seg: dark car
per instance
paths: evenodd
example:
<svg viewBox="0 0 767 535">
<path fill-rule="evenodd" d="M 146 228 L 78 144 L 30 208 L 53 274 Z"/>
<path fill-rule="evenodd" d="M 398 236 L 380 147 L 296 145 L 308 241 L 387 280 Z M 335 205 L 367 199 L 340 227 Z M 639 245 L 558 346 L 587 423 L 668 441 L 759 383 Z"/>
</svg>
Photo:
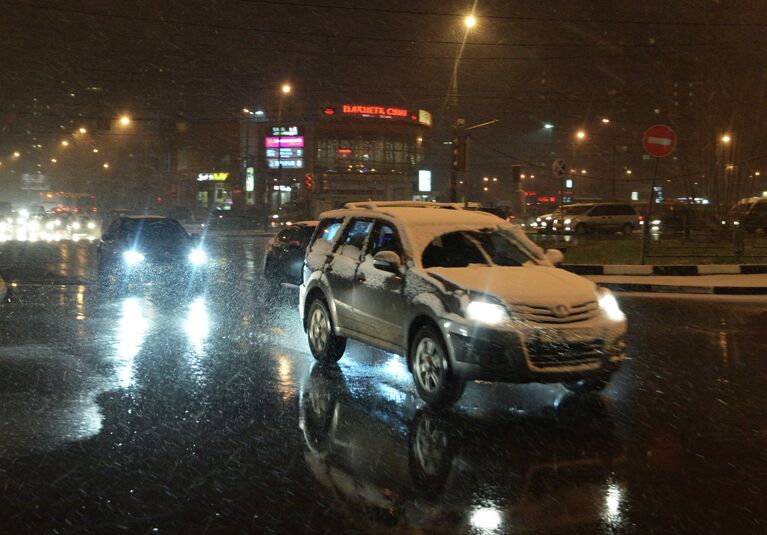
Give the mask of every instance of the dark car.
<svg viewBox="0 0 767 535">
<path fill-rule="evenodd" d="M 294 223 L 286 227 L 270 240 L 266 248 L 264 263 L 264 278 L 273 285 L 284 283 L 300 285 L 302 278 L 302 267 L 307 246 L 318 223 L 317 221 L 305 221 Z"/>
<path fill-rule="evenodd" d="M 103 233 L 98 248 L 98 269 L 100 280 L 105 281 L 112 277 L 117 277 L 118 281 L 130 281 L 141 282 L 155 278 L 162 279 L 169 276 L 190 277 L 201 273 L 208 261 L 206 252 L 186 231 L 175 219 L 158 216 L 131 216 L 114 219 Z"/>
</svg>

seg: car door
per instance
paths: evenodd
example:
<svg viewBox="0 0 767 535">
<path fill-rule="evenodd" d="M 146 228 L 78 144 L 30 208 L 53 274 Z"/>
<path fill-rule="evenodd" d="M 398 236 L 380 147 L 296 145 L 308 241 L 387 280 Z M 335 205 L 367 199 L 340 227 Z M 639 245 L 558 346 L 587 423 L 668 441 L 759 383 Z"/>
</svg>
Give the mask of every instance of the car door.
<svg viewBox="0 0 767 535">
<path fill-rule="evenodd" d="M 588 223 L 589 227 L 595 230 L 604 231 L 610 230 L 610 205 L 597 205 L 589 213 L 589 221 Z"/>
<path fill-rule="evenodd" d="M 360 332 L 360 323 L 354 313 L 354 303 L 353 299 L 355 279 L 362 256 L 362 252 L 373 225 L 372 219 L 362 218 L 352 218 L 346 226 L 333 252 L 329 255 L 329 259 L 325 266 L 325 275 L 332 294 L 336 315 L 337 323 L 341 328 Z"/>
<path fill-rule="evenodd" d="M 389 344 L 398 345 L 404 340 L 403 333 L 406 304 L 404 293 L 404 254 L 399 236 L 394 226 L 386 222 L 376 221 L 361 262 L 358 267 L 354 292 L 354 308 L 361 325 L 361 333 Z M 380 251 L 393 251 L 403 260 L 401 271 L 394 273 L 380 269 L 374 265 L 373 257 Z"/>
</svg>

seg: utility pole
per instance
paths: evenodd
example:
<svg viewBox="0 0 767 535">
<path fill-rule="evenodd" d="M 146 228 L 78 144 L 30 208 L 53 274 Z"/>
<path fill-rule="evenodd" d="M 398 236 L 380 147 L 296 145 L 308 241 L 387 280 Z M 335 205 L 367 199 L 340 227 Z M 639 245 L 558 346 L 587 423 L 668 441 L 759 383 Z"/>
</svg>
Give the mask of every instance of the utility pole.
<svg viewBox="0 0 767 535">
<path fill-rule="evenodd" d="M 452 152 L 452 158 L 450 184 L 450 202 L 458 202 L 457 189 L 459 173 L 465 173 L 466 169 L 467 151 L 467 138 L 465 132 L 465 120 L 458 118 L 453 127 Z M 464 176 L 464 194 L 466 194 L 466 187 L 467 181 Z"/>
</svg>

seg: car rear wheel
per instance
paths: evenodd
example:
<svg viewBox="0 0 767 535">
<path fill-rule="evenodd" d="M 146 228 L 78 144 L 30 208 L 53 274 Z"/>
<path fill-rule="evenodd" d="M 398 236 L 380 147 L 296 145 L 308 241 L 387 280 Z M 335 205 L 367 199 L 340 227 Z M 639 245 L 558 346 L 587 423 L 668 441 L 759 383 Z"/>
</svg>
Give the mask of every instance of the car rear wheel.
<svg viewBox="0 0 767 535">
<path fill-rule="evenodd" d="M 334 333 L 331 316 L 327 306 L 324 301 L 320 299 L 316 299 L 311 305 L 309 309 L 307 327 L 308 338 L 311 351 L 316 360 L 325 364 L 337 362 L 344 354 L 346 346 L 346 338 L 338 336 Z"/>
<path fill-rule="evenodd" d="M 631 223 L 627 223 L 623 225 L 622 230 L 622 234 L 627 235 L 631 235 L 634 229 L 632 224 Z"/>
<path fill-rule="evenodd" d="M 449 365 L 448 355 L 443 338 L 436 328 L 430 325 L 424 325 L 418 331 L 411 344 L 410 353 L 411 366 L 418 395 L 431 406 L 435 408 L 443 408 L 451 406 L 462 396 L 464 388 L 464 381 L 454 375 Z"/>
<path fill-rule="evenodd" d="M 575 228 L 575 232 L 580 235 L 584 235 L 588 233 L 588 229 L 587 225 L 583 223 L 579 223 Z"/>
<path fill-rule="evenodd" d="M 602 376 L 586 379 L 582 379 L 577 381 L 565 382 L 562 383 L 565 388 L 570 391 L 576 393 L 589 393 L 602 391 L 608 385 L 610 378 L 609 374 L 608 376 Z"/>
</svg>

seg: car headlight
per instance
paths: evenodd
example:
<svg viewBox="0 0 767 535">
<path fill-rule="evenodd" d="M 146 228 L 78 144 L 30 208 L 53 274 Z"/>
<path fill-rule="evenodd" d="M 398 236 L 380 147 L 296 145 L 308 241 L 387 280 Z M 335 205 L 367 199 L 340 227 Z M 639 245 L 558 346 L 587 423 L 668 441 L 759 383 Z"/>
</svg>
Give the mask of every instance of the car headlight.
<svg viewBox="0 0 767 535">
<path fill-rule="evenodd" d="M 566 225 L 570 225 L 572 221 L 572 219 L 568 218 L 564 220 L 564 224 Z"/>
<path fill-rule="evenodd" d="M 625 320 L 625 315 L 622 311 L 613 293 L 609 289 L 600 288 L 598 292 L 599 307 L 609 319 L 615 321 L 621 321 Z"/>
<path fill-rule="evenodd" d="M 95 229 L 96 226 L 94 222 L 91 221 L 87 223 L 87 228 L 90 229 Z"/>
<path fill-rule="evenodd" d="M 122 255 L 125 262 L 130 266 L 135 265 L 145 260 L 145 256 L 141 253 L 136 251 L 125 251 Z"/>
<path fill-rule="evenodd" d="M 485 323 L 491 325 L 496 325 L 509 320 L 509 316 L 504 306 L 499 304 L 482 301 L 472 301 L 467 305 L 466 314 L 467 319 L 478 322 Z"/>
<path fill-rule="evenodd" d="M 73 229 L 75 230 L 79 230 L 81 228 L 81 224 L 78 222 L 74 222 L 72 225 Z"/>
<path fill-rule="evenodd" d="M 656 225 L 656 226 L 661 224 L 661 220 L 655 219 L 657 220 L 652 220 L 652 225 Z"/>
<path fill-rule="evenodd" d="M 189 254 L 188 258 L 191 263 L 195 265 L 199 265 L 203 264 L 207 262 L 207 255 L 204 250 L 200 249 L 193 249 Z"/>
<path fill-rule="evenodd" d="M 57 220 L 54 221 L 54 225 L 57 226 L 61 226 L 61 221 L 57 219 Z"/>
</svg>

